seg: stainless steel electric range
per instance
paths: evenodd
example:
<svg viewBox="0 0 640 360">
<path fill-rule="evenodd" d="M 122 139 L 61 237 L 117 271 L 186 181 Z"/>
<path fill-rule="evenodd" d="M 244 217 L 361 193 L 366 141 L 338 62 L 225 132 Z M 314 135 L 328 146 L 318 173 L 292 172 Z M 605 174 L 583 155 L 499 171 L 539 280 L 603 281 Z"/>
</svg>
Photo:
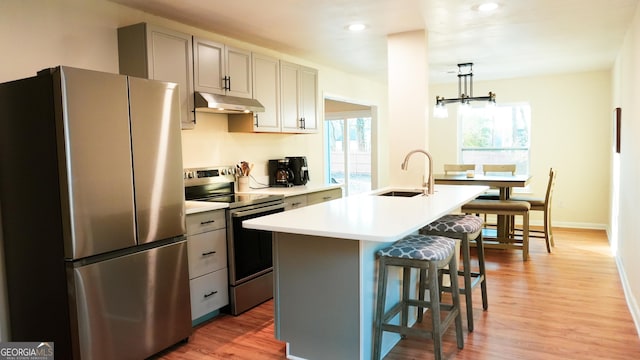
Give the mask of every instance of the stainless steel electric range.
<svg viewBox="0 0 640 360">
<path fill-rule="evenodd" d="M 185 199 L 193 201 L 220 202 L 229 203 L 226 212 L 227 248 L 229 272 L 230 313 L 237 315 L 273 297 L 272 232 L 242 228 L 242 221 L 262 216 L 284 211 L 284 195 L 246 194 L 235 194 L 235 166 L 220 166 L 218 167 L 184 169 Z"/>
</svg>

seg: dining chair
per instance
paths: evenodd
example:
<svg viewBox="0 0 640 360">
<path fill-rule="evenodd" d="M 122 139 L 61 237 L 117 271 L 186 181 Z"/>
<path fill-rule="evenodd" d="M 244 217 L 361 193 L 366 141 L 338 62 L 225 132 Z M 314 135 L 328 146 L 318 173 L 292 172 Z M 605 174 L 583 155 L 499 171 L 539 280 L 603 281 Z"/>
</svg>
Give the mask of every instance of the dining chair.
<svg viewBox="0 0 640 360">
<path fill-rule="evenodd" d="M 482 168 L 484 175 L 499 174 L 509 174 L 509 172 L 511 176 L 514 176 L 516 172 L 517 166 L 516 164 L 483 164 Z M 475 199 L 486 200 L 500 200 L 500 196 L 498 188 L 491 188 L 482 194 Z M 491 221 L 489 221 L 486 212 L 484 215 L 485 227 L 496 227 L 498 222 L 494 219 Z M 510 217 L 509 223 L 513 222 Z"/>
<path fill-rule="evenodd" d="M 444 164 L 444 171 L 445 175 L 449 174 L 450 173 L 456 173 L 465 172 L 469 170 L 475 170 L 476 165 L 474 164 Z"/>
<path fill-rule="evenodd" d="M 499 174 L 506 174 L 510 173 L 511 177 L 515 175 L 517 166 L 514 164 L 482 164 L 482 170 L 484 175 Z M 492 188 L 487 191 L 481 195 L 477 197 L 478 199 L 493 200 L 499 200 L 500 198 L 498 189 Z"/>
<path fill-rule="evenodd" d="M 553 237 L 551 221 L 551 201 L 556 180 L 557 175 L 557 171 L 550 167 L 548 182 L 545 197 L 541 198 L 527 197 L 523 196 L 511 197 L 511 200 L 518 201 L 525 201 L 529 203 L 532 211 L 543 211 L 544 222 L 543 230 L 533 229 L 529 229 L 530 237 L 540 238 L 544 238 L 546 243 L 547 250 L 550 254 L 555 245 Z"/>
<path fill-rule="evenodd" d="M 517 164 L 483 164 L 482 167 L 484 174 L 487 175 L 490 173 L 511 173 L 512 176 L 515 175 L 517 166 L 515 165 Z"/>
</svg>

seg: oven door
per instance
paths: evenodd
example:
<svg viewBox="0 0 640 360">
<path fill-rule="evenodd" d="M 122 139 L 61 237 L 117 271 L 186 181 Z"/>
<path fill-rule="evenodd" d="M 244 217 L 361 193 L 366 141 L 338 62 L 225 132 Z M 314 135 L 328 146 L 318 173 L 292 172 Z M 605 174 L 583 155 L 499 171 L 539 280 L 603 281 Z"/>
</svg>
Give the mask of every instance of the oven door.
<svg viewBox="0 0 640 360">
<path fill-rule="evenodd" d="M 228 234 L 227 239 L 228 243 L 229 275 L 230 285 L 235 286 L 272 271 L 272 233 L 267 231 L 242 228 L 242 221 L 280 212 L 284 212 L 284 202 L 274 202 L 262 204 L 252 205 L 228 210 L 227 228 Z"/>
</svg>

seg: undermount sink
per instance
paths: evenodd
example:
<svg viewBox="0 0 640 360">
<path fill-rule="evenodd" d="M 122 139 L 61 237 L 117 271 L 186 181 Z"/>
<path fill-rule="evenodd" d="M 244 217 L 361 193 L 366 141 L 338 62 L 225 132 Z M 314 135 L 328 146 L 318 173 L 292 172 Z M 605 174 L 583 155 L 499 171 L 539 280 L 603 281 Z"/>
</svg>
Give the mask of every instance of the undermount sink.
<svg viewBox="0 0 640 360">
<path fill-rule="evenodd" d="M 378 196 L 382 196 L 403 197 L 410 197 L 419 196 L 423 195 L 423 192 L 419 191 L 413 191 L 397 190 L 394 190 L 383 193 L 377 194 Z"/>
</svg>

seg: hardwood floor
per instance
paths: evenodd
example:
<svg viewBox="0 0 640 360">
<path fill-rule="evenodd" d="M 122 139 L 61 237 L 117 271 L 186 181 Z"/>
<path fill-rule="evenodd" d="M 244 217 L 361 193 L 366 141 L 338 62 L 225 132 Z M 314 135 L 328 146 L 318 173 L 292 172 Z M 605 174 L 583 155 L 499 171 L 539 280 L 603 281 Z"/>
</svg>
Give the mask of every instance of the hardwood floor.
<svg viewBox="0 0 640 360">
<path fill-rule="evenodd" d="M 445 334 L 443 348 L 446 359 L 559 359 L 640 359 L 640 340 L 626 303 L 614 258 L 610 256 L 605 231 L 564 229 L 554 229 L 556 247 L 551 255 L 547 253 L 543 240 L 532 238 L 529 261 L 523 263 L 521 251 L 512 250 L 486 250 L 489 309 L 482 312 L 479 288 L 474 291 L 474 311 L 475 329 L 473 333 L 467 333 L 464 319 L 465 348 L 457 350 L 453 327 Z M 188 343 L 176 346 L 155 358 L 166 360 L 240 359 L 285 359 L 285 344 L 273 338 L 273 302 L 269 301 L 237 317 L 224 315 L 196 328 Z M 409 338 L 399 342 L 385 358 L 386 360 L 433 359 L 431 340 Z M 425 317 L 424 326 L 429 323 Z"/>
</svg>

